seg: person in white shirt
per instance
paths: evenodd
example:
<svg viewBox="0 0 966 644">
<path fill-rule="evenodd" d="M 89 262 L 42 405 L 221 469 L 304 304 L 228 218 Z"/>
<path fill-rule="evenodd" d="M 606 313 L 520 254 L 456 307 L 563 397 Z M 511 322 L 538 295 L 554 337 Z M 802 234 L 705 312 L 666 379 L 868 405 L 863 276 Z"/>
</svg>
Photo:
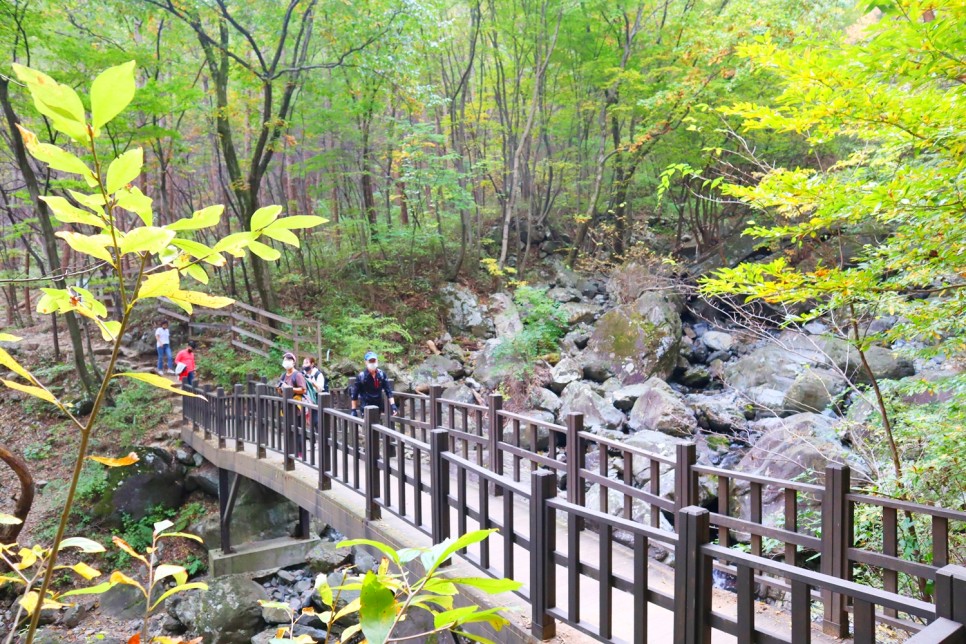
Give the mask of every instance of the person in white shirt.
<svg viewBox="0 0 966 644">
<path fill-rule="evenodd" d="M 158 358 L 157 367 L 158 374 L 162 375 L 166 372 L 169 374 L 174 374 L 172 367 L 172 355 L 170 347 L 170 333 L 168 327 L 168 323 L 165 319 L 155 331 Z"/>
</svg>

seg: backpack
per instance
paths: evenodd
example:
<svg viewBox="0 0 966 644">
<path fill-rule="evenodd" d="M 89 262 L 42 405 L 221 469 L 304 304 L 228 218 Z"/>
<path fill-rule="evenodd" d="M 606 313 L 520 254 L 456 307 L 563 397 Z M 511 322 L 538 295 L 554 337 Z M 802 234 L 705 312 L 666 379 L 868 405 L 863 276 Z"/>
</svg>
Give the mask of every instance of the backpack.
<svg viewBox="0 0 966 644">
<path fill-rule="evenodd" d="M 315 386 L 313 382 L 307 378 L 305 378 L 306 392 L 304 398 L 314 405 L 318 405 L 318 393 Z"/>
</svg>

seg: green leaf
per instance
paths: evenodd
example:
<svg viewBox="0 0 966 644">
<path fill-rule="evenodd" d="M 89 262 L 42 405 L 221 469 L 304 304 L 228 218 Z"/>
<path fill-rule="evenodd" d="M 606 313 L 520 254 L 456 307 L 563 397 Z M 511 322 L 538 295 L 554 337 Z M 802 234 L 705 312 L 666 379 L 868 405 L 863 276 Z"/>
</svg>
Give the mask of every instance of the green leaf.
<svg viewBox="0 0 966 644">
<path fill-rule="evenodd" d="M 75 200 L 82 205 L 94 211 L 101 211 L 106 204 L 104 196 L 99 193 L 89 195 L 71 190 L 68 189 L 68 194 Z"/>
<path fill-rule="evenodd" d="M 512 591 L 516 591 L 522 587 L 522 582 L 505 578 L 499 579 L 484 577 L 474 577 L 472 578 L 457 578 L 449 580 L 455 584 L 473 587 L 484 591 L 489 594 L 495 594 Z"/>
<path fill-rule="evenodd" d="M 45 202 L 57 220 L 63 223 L 77 223 L 91 226 L 103 229 L 107 225 L 101 217 L 87 211 L 78 208 L 70 204 L 68 200 L 62 197 L 54 196 L 40 196 L 40 199 Z"/>
<path fill-rule="evenodd" d="M 108 169 L 107 175 L 106 188 L 107 192 L 112 194 L 131 183 L 140 175 L 143 163 L 143 152 L 141 148 L 135 148 L 122 154 L 112 161 Z"/>
<path fill-rule="evenodd" d="M 209 284 L 209 278 L 206 272 L 200 265 L 193 264 L 186 267 L 184 271 L 186 274 L 202 284 Z"/>
<path fill-rule="evenodd" d="M 60 231 L 54 234 L 65 240 L 69 246 L 78 252 L 105 261 L 114 267 L 114 259 L 111 253 L 106 247 L 114 242 L 109 236 L 104 234 L 92 235 L 85 235 L 78 233 L 67 231 Z"/>
<path fill-rule="evenodd" d="M 275 228 L 274 225 L 263 230 L 262 234 L 268 237 L 295 247 L 300 247 L 300 241 L 298 237 L 288 229 L 280 228 Z"/>
<path fill-rule="evenodd" d="M 483 644 L 496 644 L 492 641 L 482 636 L 462 631 L 456 630 L 455 633 L 461 636 L 466 639 Z"/>
<path fill-rule="evenodd" d="M 165 226 L 168 230 L 179 231 L 195 230 L 212 227 L 218 224 L 224 211 L 224 205 L 216 204 L 194 212 L 190 218 L 183 218 Z"/>
<path fill-rule="evenodd" d="M 113 119 L 130 103 L 134 96 L 136 87 L 134 74 L 135 62 L 134 60 L 107 69 L 97 76 L 92 85 L 90 94 L 93 128 L 99 128 Z"/>
<path fill-rule="evenodd" d="M 128 189 L 121 189 L 116 194 L 117 201 L 116 202 L 119 207 L 134 213 L 141 219 L 145 226 L 153 226 L 153 220 L 152 199 L 144 194 L 136 186 L 132 186 Z"/>
<path fill-rule="evenodd" d="M 360 622 L 362 630 L 370 644 L 385 644 L 395 621 L 399 606 L 392 591 L 385 587 L 372 571 L 368 571 L 363 580 L 360 595 Z"/>
<path fill-rule="evenodd" d="M 25 385 L 4 379 L 0 379 L 0 380 L 6 387 L 20 391 L 29 395 L 54 404 L 60 406 L 55 397 L 48 391 L 40 387 Z"/>
<path fill-rule="evenodd" d="M 84 588 L 75 589 L 62 593 L 59 597 L 75 596 L 79 595 L 102 594 L 117 584 L 113 582 L 108 581 L 97 585 Z"/>
<path fill-rule="evenodd" d="M 491 534 L 498 531 L 495 529 L 481 530 L 468 532 L 457 539 L 447 539 L 440 543 L 434 546 L 421 556 L 421 560 L 426 571 L 427 576 L 431 575 L 439 565 L 447 560 L 457 551 L 479 542 L 485 539 Z"/>
<path fill-rule="evenodd" d="M 281 257 L 281 253 L 275 249 L 258 241 L 252 240 L 248 245 L 249 249 L 253 254 L 266 261 L 275 261 Z"/>
<path fill-rule="evenodd" d="M 97 181 L 89 167 L 79 158 L 73 154 L 54 145 L 42 142 L 30 131 L 17 124 L 18 129 L 29 153 L 35 158 L 56 170 L 81 175 L 90 186 L 94 187 L 98 185 Z"/>
<path fill-rule="evenodd" d="M 190 256 L 215 266 L 222 266 L 227 262 L 221 253 L 216 252 L 211 248 L 199 242 L 192 240 L 176 238 L 172 240 L 171 244 L 185 253 Z"/>
<path fill-rule="evenodd" d="M 282 206 L 278 205 L 272 205 L 257 209 L 252 215 L 250 222 L 250 230 L 255 233 L 266 227 L 277 219 L 282 210 Z"/>
<path fill-rule="evenodd" d="M 255 239 L 255 235 L 250 232 L 239 232 L 228 235 L 217 242 L 214 247 L 215 252 L 226 252 L 236 257 L 241 258 L 245 256 L 244 249 Z"/>
<path fill-rule="evenodd" d="M 164 228 L 145 226 L 136 228 L 125 234 L 120 243 L 121 254 L 146 252 L 156 254 L 166 247 L 175 236 L 175 232 Z"/>
<path fill-rule="evenodd" d="M 322 603 L 331 608 L 333 607 L 333 592 L 331 587 L 328 583 L 325 574 L 320 574 L 317 579 L 315 591 L 318 593 Z"/>
<path fill-rule="evenodd" d="M 153 610 L 163 603 L 167 598 L 175 594 L 192 590 L 208 590 L 208 584 L 201 582 L 191 582 L 193 583 L 182 584 L 170 589 L 164 593 L 152 604 L 151 609 Z"/>
<path fill-rule="evenodd" d="M 167 577 L 173 577 L 178 585 L 184 585 L 187 581 L 187 572 L 185 568 L 181 566 L 170 564 L 160 564 L 155 570 L 155 582 L 156 582 Z"/>
<path fill-rule="evenodd" d="M 312 228 L 327 223 L 328 219 L 322 217 L 311 215 L 295 215 L 293 216 L 281 218 L 275 221 L 271 226 L 272 229 L 284 228 L 285 229 L 295 229 Z"/>
<path fill-rule="evenodd" d="M 343 540 L 337 544 L 336 548 L 350 548 L 354 546 L 370 546 L 380 551 L 399 567 L 400 559 L 396 551 L 386 544 L 377 541 L 366 539 L 354 539 L 352 540 Z"/>
<path fill-rule="evenodd" d="M 71 537 L 62 540 L 59 547 L 59 551 L 68 548 L 77 548 L 86 553 L 98 553 L 107 551 L 100 543 L 84 537 Z"/>
<path fill-rule="evenodd" d="M 439 629 L 451 626 L 460 623 L 460 620 L 468 617 L 478 610 L 477 606 L 471 605 L 457 608 L 439 613 L 434 616 L 434 628 Z"/>
<path fill-rule="evenodd" d="M 49 118 L 54 128 L 66 134 L 76 141 L 83 144 L 89 140 L 84 109 L 81 99 L 73 89 L 56 81 L 44 73 L 14 63 L 12 67 L 19 79 L 27 85 L 38 111 Z"/>
<path fill-rule="evenodd" d="M 180 290 L 180 276 L 178 270 L 169 270 L 157 273 L 148 276 L 142 283 L 137 295 L 137 299 L 167 296 Z"/>
<path fill-rule="evenodd" d="M 200 543 L 204 543 L 202 538 L 200 536 L 188 533 L 180 532 L 167 532 L 159 535 L 158 534 L 158 538 L 174 537 L 191 539 Z"/>
<path fill-rule="evenodd" d="M 446 579 L 438 578 L 432 578 L 427 580 L 423 586 L 424 590 L 441 595 L 456 595 L 459 591 L 452 582 Z"/>
<path fill-rule="evenodd" d="M 183 396 L 197 397 L 205 400 L 204 396 L 187 392 L 165 377 L 152 373 L 126 372 L 112 375 L 112 377 L 126 377 L 142 381 L 158 388 L 173 392 Z"/>
</svg>

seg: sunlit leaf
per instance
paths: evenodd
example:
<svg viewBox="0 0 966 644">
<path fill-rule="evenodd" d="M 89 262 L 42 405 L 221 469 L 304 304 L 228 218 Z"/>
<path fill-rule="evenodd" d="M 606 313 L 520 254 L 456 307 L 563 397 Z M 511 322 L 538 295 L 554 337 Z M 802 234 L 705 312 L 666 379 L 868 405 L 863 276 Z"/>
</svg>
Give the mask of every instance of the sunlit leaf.
<svg viewBox="0 0 966 644">
<path fill-rule="evenodd" d="M 100 571 L 95 569 L 83 562 L 79 562 L 69 567 L 74 571 L 88 581 L 101 575 Z"/>
<path fill-rule="evenodd" d="M 97 76 L 93 82 L 90 95 L 92 122 L 94 128 L 99 128 L 113 119 L 130 103 L 134 96 L 136 87 L 134 75 L 135 61 L 131 61 L 106 69 Z"/>
<path fill-rule="evenodd" d="M 107 192 L 112 194 L 131 183 L 140 175 L 143 162 L 143 152 L 141 148 L 135 148 L 125 152 L 112 161 L 108 168 L 106 186 Z"/>
<path fill-rule="evenodd" d="M 373 572 L 368 571 L 363 580 L 359 598 L 360 602 L 359 616 L 362 630 L 370 644 L 385 644 L 395 622 L 399 607 L 393 592 L 384 586 Z"/>
<path fill-rule="evenodd" d="M 167 598 L 175 594 L 192 590 L 208 590 L 208 584 L 201 582 L 191 582 L 193 583 L 182 584 L 170 589 L 164 593 L 156 600 L 152 606 L 152 610 L 163 603 Z"/>
<path fill-rule="evenodd" d="M 266 261 L 275 261 L 281 257 L 281 252 L 256 240 L 249 241 L 248 248 L 253 254 Z"/>
<path fill-rule="evenodd" d="M 70 537 L 62 540 L 59 547 L 59 551 L 68 548 L 76 548 L 85 553 L 98 553 L 107 551 L 100 543 L 84 537 Z"/>
<path fill-rule="evenodd" d="M 59 597 L 63 597 L 79 595 L 102 594 L 117 584 L 108 581 L 94 586 L 83 588 L 75 589 L 62 593 Z"/>
<path fill-rule="evenodd" d="M 137 186 L 132 186 L 129 188 L 120 190 L 116 193 L 117 205 L 122 208 L 138 215 L 145 226 L 153 226 L 153 213 L 152 206 L 153 200 L 149 197 L 143 194 Z"/>
<path fill-rule="evenodd" d="M 179 219 L 164 227 L 169 230 L 178 231 L 197 230 L 214 226 L 218 224 L 224 211 L 224 205 L 216 204 L 194 212 L 190 218 L 185 218 Z"/>
<path fill-rule="evenodd" d="M 165 377 L 152 373 L 127 372 L 123 373 L 115 374 L 111 377 L 126 377 L 146 382 L 156 387 L 182 395 L 205 399 L 204 396 L 187 392 Z"/>
<path fill-rule="evenodd" d="M 65 198 L 56 196 L 41 196 L 40 199 L 45 202 L 57 220 L 63 223 L 75 223 L 88 225 L 104 229 L 106 225 L 105 221 L 97 215 L 88 211 L 82 210 L 69 203 Z"/>
<path fill-rule="evenodd" d="M 0 513 L 0 525 L 19 525 L 23 523 L 23 521 L 15 516 L 3 513 Z"/>
<path fill-rule="evenodd" d="M 111 575 L 110 582 L 117 584 L 128 585 L 139 589 L 144 596 L 147 597 L 147 593 L 143 586 L 138 581 L 119 571 L 114 571 Z M 144 558 L 136 554 L 128 545 L 124 551 L 144 562 Z M 114 536 L 115 544 L 119 541 L 124 541 Z"/>
<path fill-rule="evenodd" d="M 399 556 L 396 551 L 387 545 L 377 541 L 366 539 L 354 539 L 350 540 L 345 540 L 341 541 L 337 544 L 337 548 L 351 548 L 355 546 L 370 546 L 380 551 L 398 565 L 400 561 Z"/>
<path fill-rule="evenodd" d="M 278 205 L 270 205 L 256 210 L 252 215 L 250 225 L 250 230 L 256 232 L 266 227 L 277 219 L 282 210 L 282 206 Z"/>
<path fill-rule="evenodd" d="M 26 148 L 31 155 L 38 160 L 45 163 L 50 167 L 56 170 L 81 175 L 91 188 L 98 185 L 94 175 L 86 164 L 79 158 L 73 154 L 54 145 L 40 142 L 34 134 L 17 124 Z"/>
<path fill-rule="evenodd" d="M 232 305 L 235 301 L 231 298 L 220 296 L 215 296 L 200 292 L 180 290 L 168 295 L 169 299 L 174 300 L 180 300 L 194 305 L 203 306 L 207 308 L 223 308 Z"/>
<path fill-rule="evenodd" d="M 184 567 L 171 564 L 160 564 L 155 570 L 155 581 L 160 580 L 169 576 L 174 578 L 178 585 L 182 585 L 186 583 L 188 576 L 187 572 Z"/>
<path fill-rule="evenodd" d="M 189 533 L 179 532 L 166 532 L 168 533 L 159 534 L 158 538 L 174 537 L 191 539 L 200 543 L 203 543 L 203 540 L 200 536 Z"/>
<path fill-rule="evenodd" d="M 104 234 L 92 235 L 86 235 L 69 231 L 58 231 L 55 235 L 65 240 L 71 248 L 80 253 L 94 257 L 105 261 L 114 266 L 114 259 L 111 252 L 106 248 L 114 242 L 109 236 Z"/>
<path fill-rule="evenodd" d="M 300 241 L 298 237 L 288 229 L 278 228 L 272 226 L 262 231 L 262 234 L 268 237 L 295 247 L 300 247 Z"/>
<path fill-rule="evenodd" d="M 511 579 L 498 579 L 486 577 L 474 577 L 472 578 L 457 578 L 448 580 L 455 584 L 473 587 L 481 590 L 489 594 L 496 594 L 505 592 L 516 591 L 522 587 L 522 582 Z"/>
<path fill-rule="evenodd" d="M 310 228 L 324 224 L 329 221 L 322 217 L 311 215 L 295 215 L 288 217 L 280 218 L 273 223 L 269 228 L 276 229 L 280 228 L 291 229 L 297 229 Z"/>
<path fill-rule="evenodd" d="M 6 387 L 20 391 L 29 395 L 54 404 L 59 406 L 57 399 L 48 391 L 40 387 L 29 385 L 25 385 L 15 382 L 3 379 L 0 380 Z"/>
<path fill-rule="evenodd" d="M 88 456 L 89 459 L 106 466 L 111 467 L 125 467 L 134 464 L 140 460 L 138 456 L 135 452 L 131 452 L 125 457 L 115 458 L 96 456 Z"/>
<path fill-rule="evenodd" d="M 174 237 L 175 233 L 164 228 L 145 226 L 136 228 L 125 234 L 120 243 L 120 249 L 122 254 L 141 252 L 157 253 L 167 246 Z"/>
<path fill-rule="evenodd" d="M 146 298 L 167 296 L 180 289 L 180 279 L 178 270 L 169 270 L 149 275 L 142 283 L 137 295 L 138 299 Z"/>
<path fill-rule="evenodd" d="M 41 72 L 13 63 L 12 67 L 19 79 L 27 85 L 38 111 L 48 117 L 55 129 L 65 133 L 77 142 L 86 142 L 88 137 L 84 108 L 80 98 L 73 89 L 56 81 Z"/>
<path fill-rule="evenodd" d="M 27 380 L 32 382 L 35 380 L 30 373 L 14 358 L 4 349 L 0 347 L 0 365 L 6 368 Z M 12 338 L 16 336 L 8 336 Z"/>
</svg>

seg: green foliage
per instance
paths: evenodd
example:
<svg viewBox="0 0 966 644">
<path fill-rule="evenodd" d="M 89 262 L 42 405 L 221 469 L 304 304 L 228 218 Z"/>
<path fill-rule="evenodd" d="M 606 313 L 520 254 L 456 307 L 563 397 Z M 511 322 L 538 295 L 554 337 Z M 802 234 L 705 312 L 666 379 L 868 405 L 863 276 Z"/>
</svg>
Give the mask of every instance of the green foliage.
<svg viewBox="0 0 966 644">
<path fill-rule="evenodd" d="M 128 446 L 138 444 L 148 432 L 159 426 L 173 410 L 172 404 L 159 389 L 147 383 L 135 381 L 130 383 L 125 383 L 118 394 L 114 397 L 114 405 L 106 407 L 101 416 L 102 426 L 120 439 L 121 445 Z"/>
<path fill-rule="evenodd" d="M 528 286 L 520 286 L 515 290 L 513 298 L 519 310 L 523 328 L 519 333 L 502 339 L 495 352 L 496 359 L 504 363 L 523 364 L 523 370 L 530 370 L 534 361 L 541 356 L 558 350 L 558 342 L 566 334 L 567 328 L 566 316 L 557 302 L 550 298 L 544 290 Z"/>
<path fill-rule="evenodd" d="M 276 372 L 281 372 L 282 350 L 272 350 L 270 357 L 266 358 L 255 354 L 239 352 L 225 340 L 217 340 L 204 348 L 196 358 L 199 371 L 203 373 L 206 380 L 223 387 L 229 387 L 236 383 L 245 383 L 254 374 L 271 378 Z"/>
<path fill-rule="evenodd" d="M 26 446 L 23 451 L 23 457 L 27 460 L 44 460 L 49 457 L 53 448 L 53 442 L 52 437 L 48 437 L 45 441 L 40 441 L 32 443 Z"/>
<path fill-rule="evenodd" d="M 411 342 L 412 338 L 408 331 L 394 318 L 358 311 L 345 314 L 323 323 L 323 335 L 331 344 L 336 354 L 355 360 L 360 360 L 367 351 L 374 351 L 378 354 L 387 356 L 398 355 L 403 351 L 402 341 Z"/>
</svg>

